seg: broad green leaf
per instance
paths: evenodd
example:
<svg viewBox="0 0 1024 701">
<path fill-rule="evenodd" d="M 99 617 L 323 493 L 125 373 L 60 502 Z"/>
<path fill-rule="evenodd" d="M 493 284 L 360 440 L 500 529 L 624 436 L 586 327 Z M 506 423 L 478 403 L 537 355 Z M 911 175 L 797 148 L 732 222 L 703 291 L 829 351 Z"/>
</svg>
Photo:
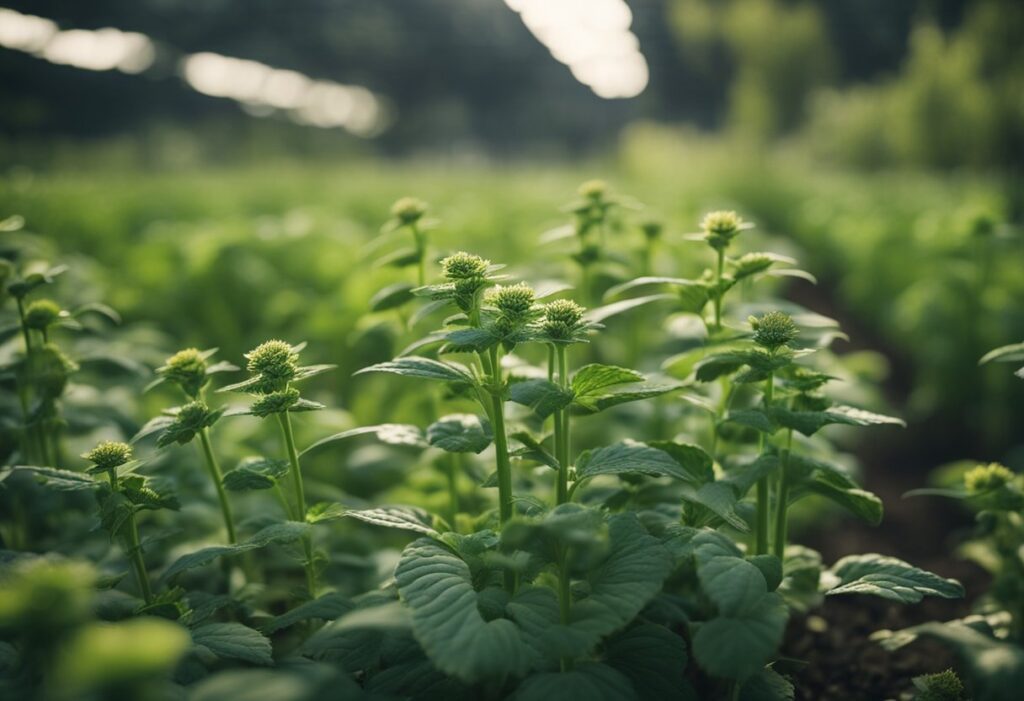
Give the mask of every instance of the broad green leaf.
<svg viewBox="0 0 1024 701">
<path fill-rule="evenodd" d="M 432 526 L 433 519 L 429 513 L 419 507 L 409 506 L 383 506 L 364 510 L 347 510 L 344 515 L 373 525 L 412 531 L 435 537 L 439 536 L 438 532 Z"/>
<path fill-rule="evenodd" d="M 577 698 L 589 701 L 640 701 L 641 697 L 636 692 L 629 678 L 619 671 L 610 666 L 594 662 L 582 662 L 575 665 L 572 670 L 565 672 L 547 672 L 530 676 L 521 684 L 512 697 L 512 701 L 547 701 Z"/>
<path fill-rule="evenodd" d="M 725 351 L 708 356 L 695 365 L 696 379 L 701 382 L 708 382 L 716 379 L 721 376 L 733 374 L 743 367 L 753 364 L 758 367 L 765 362 L 767 355 L 758 351 L 748 350 L 736 350 L 732 351 Z"/>
<path fill-rule="evenodd" d="M 598 364 L 589 364 L 579 369 L 573 376 L 571 382 L 571 389 L 578 397 L 598 393 L 602 390 L 615 385 L 640 382 L 645 379 L 643 374 L 630 369 L 614 366 Z"/>
<path fill-rule="evenodd" d="M 443 337 L 447 344 L 443 352 L 456 353 L 481 352 L 485 351 L 497 344 L 501 339 L 486 328 L 465 328 L 446 333 Z"/>
<path fill-rule="evenodd" d="M 884 509 L 881 499 L 872 493 L 858 488 L 839 485 L 819 475 L 805 482 L 802 487 L 807 491 L 824 497 L 844 508 L 870 524 L 877 525 L 881 523 L 883 517 Z"/>
<path fill-rule="evenodd" d="M 726 482 L 717 482 L 711 481 L 694 490 L 687 484 L 681 494 L 683 500 L 703 507 L 734 528 L 742 532 L 750 531 L 749 525 L 735 512 L 735 507 L 738 500 L 734 487 Z M 691 525 L 707 525 L 703 523 L 695 523 Z"/>
<path fill-rule="evenodd" d="M 985 364 L 991 362 L 1017 362 L 1024 361 L 1024 343 L 1017 343 L 999 347 L 988 352 L 979 360 L 979 364 Z"/>
<path fill-rule="evenodd" d="M 780 426 L 793 429 L 807 436 L 812 435 L 825 426 L 836 424 L 858 426 L 881 425 L 885 424 L 903 426 L 907 425 L 900 419 L 842 405 L 834 406 L 825 411 L 816 412 L 810 411 L 793 411 L 787 408 L 776 405 L 771 408 L 770 412 L 772 420 Z"/>
<path fill-rule="evenodd" d="M 16 465 L 11 467 L 0 469 L 0 483 L 16 472 L 25 472 L 39 478 L 40 482 L 46 486 L 58 491 L 77 491 L 96 488 L 97 482 L 91 475 L 62 469 L 39 466 Z"/>
<path fill-rule="evenodd" d="M 693 653 L 699 665 L 710 675 L 742 680 L 758 672 L 775 652 L 782 638 L 788 614 L 785 604 L 778 594 L 768 592 L 768 584 L 760 568 L 740 557 L 739 550 L 731 540 L 717 532 L 705 530 L 694 536 L 692 543 L 702 590 L 717 607 L 717 616 L 698 625 L 692 640 Z"/>
<path fill-rule="evenodd" d="M 193 643 L 208 649 L 219 657 L 239 660 L 260 665 L 269 665 L 273 663 L 271 641 L 259 632 L 239 623 L 208 623 L 195 628 L 191 631 Z"/>
<path fill-rule="evenodd" d="M 605 644 L 605 663 L 614 668 L 629 678 L 640 699 L 657 699 L 661 701 L 697 701 L 696 694 L 684 676 L 687 663 L 687 650 L 683 638 L 662 626 L 642 623 L 615 635 Z"/>
<path fill-rule="evenodd" d="M 509 386 L 509 399 L 514 402 L 528 407 L 542 419 L 567 406 L 573 399 L 573 393 L 548 380 L 540 379 L 531 379 L 513 383 Z"/>
<path fill-rule="evenodd" d="M 234 545 L 222 545 L 210 546 L 180 557 L 162 573 L 161 579 L 165 581 L 186 570 L 206 565 L 221 556 L 228 556 L 264 547 L 273 544 L 282 544 L 296 541 L 306 534 L 311 526 L 298 522 L 288 521 L 267 526 L 248 539 Z"/>
<path fill-rule="evenodd" d="M 535 662 L 537 652 L 524 645 L 517 625 L 504 617 L 487 621 L 480 612 L 470 570 L 466 563 L 441 544 L 429 539 L 418 539 L 405 548 L 394 575 L 400 594 L 411 610 L 414 635 L 438 669 L 469 683 L 489 679 L 502 679 L 525 674 Z"/>
<path fill-rule="evenodd" d="M 765 579 L 768 591 L 775 591 L 781 583 L 783 576 L 783 564 L 776 555 L 763 554 L 750 556 L 747 560 L 757 568 Z"/>
<path fill-rule="evenodd" d="M 352 610 L 355 606 L 350 599 L 337 592 L 333 592 L 302 604 L 282 615 L 275 617 L 261 627 L 264 634 L 270 634 L 299 622 L 312 619 L 333 620 Z"/>
<path fill-rule="evenodd" d="M 775 423 L 770 415 L 760 408 L 752 408 L 730 411 L 724 421 L 735 423 L 752 428 L 761 432 L 771 434 L 779 430 L 779 425 Z"/>
<path fill-rule="evenodd" d="M 657 397 L 678 389 L 682 385 L 650 385 L 641 383 L 637 384 L 623 385 L 609 389 L 605 392 L 597 392 L 584 396 L 577 397 L 573 403 L 574 407 L 581 409 L 586 413 L 595 413 L 617 405 Z"/>
<path fill-rule="evenodd" d="M 746 681 L 740 691 L 739 701 L 792 701 L 795 697 L 795 688 L 786 678 L 769 668 L 766 668 Z"/>
<path fill-rule="evenodd" d="M 464 384 L 473 384 L 474 380 L 469 371 L 463 366 L 448 362 L 444 362 L 420 356 L 406 356 L 358 370 L 355 374 L 360 374 L 374 372 L 382 372 L 405 376 Z"/>
<path fill-rule="evenodd" d="M 745 679 L 759 672 L 774 654 L 782 639 L 788 615 L 786 607 L 781 597 L 775 593 L 767 593 L 757 602 L 738 615 L 717 617 L 701 624 L 693 638 L 693 653 L 700 667 L 711 675 L 733 679 Z"/>
<path fill-rule="evenodd" d="M 604 474 L 619 474 L 636 473 L 657 476 L 667 476 L 690 482 L 695 478 L 667 453 L 639 442 L 628 439 L 613 445 L 585 452 L 579 456 L 576 467 L 577 481 Z"/>
<path fill-rule="evenodd" d="M 652 447 L 663 451 L 669 455 L 698 482 L 703 483 L 714 479 L 713 465 L 711 456 L 702 448 L 697 445 L 670 441 L 650 441 L 646 444 Z"/>
<path fill-rule="evenodd" d="M 423 448 L 427 446 L 421 430 L 417 426 L 405 424 L 381 424 L 369 426 L 359 427 L 331 435 L 317 441 L 301 452 L 300 456 L 322 446 L 349 438 L 373 433 L 381 442 L 393 445 L 402 445 Z"/>
<path fill-rule="evenodd" d="M 336 502 L 321 502 L 308 507 L 305 517 L 305 523 L 313 524 L 334 521 L 343 517 L 347 514 L 347 510 L 345 506 Z"/>
<path fill-rule="evenodd" d="M 623 300 L 588 310 L 584 315 L 584 319 L 589 322 L 598 323 L 641 306 L 657 301 L 670 300 L 675 299 L 674 295 L 668 294 L 657 294 L 648 296 Z"/>
<path fill-rule="evenodd" d="M 250 457 L 242 460 L 236 468 L 224 474 L 222 482 L 227 490 L 237 491 L 272 488 L 280 478 L 287 474 L 290 465 L 285 461 L 259 457 Z"/>
<path fill-rule="evenodd" d="M 370 298 L 368 305 L 371 311 L 378 312 L 393 309 L 402 306 L 414 298 L 412 290 L 414 286 L 410 283 L 400 282 L 385 287 L 381 289 Z"/>
<path fill-rule="evenodd" d="M 489 446 L 493 438 L 493 434 L 489 421 L 482 417 L 471 414 L 452 414 L 443 417 L 428 427 L 426 431 L 427 442 L 431 445 L 449 452 L 460 453 L 480 453 Z"/>
<path fill-rule="evenodd" d="M 915 567 L 897 558 L 876 554 L 864 554 L 844 557 L 823 574 L 822 588 L 827 595 L 854 594 L 867 594 L 904 603 L 917 603 L 927 596 L 935 596 L 943 598 L 961 598 L 964 594 L 963 586 L 956 580 L 944 578 L 932 573 Z"/>
<path fill-rule="evenodd" d="M 671 571 L 672 559 L 667 549 L 644 529 L 634 514 L 618 514 L 608 519 L 610 552 L 603 562 L 586 576 L 590 594 L 584 599 L 575 601 L 572 609 L 570 628 L 585 632 L 595 640 L 620 628 L 633 619 L 660 590 L 663 581 Z"/>
</svg>

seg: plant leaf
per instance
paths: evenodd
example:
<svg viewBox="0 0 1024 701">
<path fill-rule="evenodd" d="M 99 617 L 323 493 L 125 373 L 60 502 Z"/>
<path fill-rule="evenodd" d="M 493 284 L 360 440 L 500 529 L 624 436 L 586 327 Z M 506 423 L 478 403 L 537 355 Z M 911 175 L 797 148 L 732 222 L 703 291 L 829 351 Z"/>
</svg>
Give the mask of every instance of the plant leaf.
<svg viewBox="0 0 1024 701">
<path fill-rule="evenodd" d="M 493 433 L 489 421 L 482 417 L 471 414 L 451 414 L 443 417 L 428 427 L 426 431 L 427 442 L 431 445 L 452 453 L 480 453 L 488 447 L 493 439 Z"/>
<path fill-rule="evenodd" d="M 393 445 L 401 445 L 422 448 L 428 447 L 422 432 L 417 426 L 406 424 L 395 424 L 388 423 L 354 428 L 331 435 L 317 441 L 302 451 L 300 456 L 325 445 L 352 437 L 369 434 L 374 434 L 381 442 Z"/>
<path fill-rule="evenodd" d="M 917 603 L 927 595 L 950 599 L 963 597 L 964 588 L 957 580 L 944 578 L 932 573 L 915 567 L 897 558 L 876 554 L 864 554 L 844 557 L 823 574 L 822 588 L 827 595 L 854 594 L 868 594 L 903 603 Z"/>
<path fill-rule="evenodd" d="M 358 370 L 355 374 L 378 372 L 464 384 L 474 384 L 474 378 L 465 367 L 449 362 L 444 362 L 420 356 L 406 356 Z"/>
<path fill-rule="evenodd" d="M 697 701 L 696 693 L 684 677 L 687 661 L 686 645 L 682 637 L 659 625 L 643 623 L 616 634 L 605 645 L 605 662 L 629 678 L 640 699 L 657 699 L 665 701 Z"/>
<path fill-rule="evenodd" d="M 604 474 L 616 474 L 637 473 L 658 476 L 668 476 L 693 483 L 694 477 L 686 470 L 668 453 L 633 440 L 628 439 L 613 445 L 585 452 L 579 456 L 576 466 L 577 481 Z"/>
<path fill-rule="evenodd" d="M 583 366 L 573 376 L 571 382 L 572 391 L 578 396 L 583 396 L 597 393 L 608 387 L 622 384 L 639 382 L 645 380 L 645 376 L 637 371 L 620 367 L 595 363 Z"/>
<path fill-rule="evenodd" d="M 240 491 L 272 488 L 280 478 L 287 474 L 290 465 L 286 461 L 259 457 L 249 457 L 241 461 L 237 467 L 223 475 L 222 483 L 227 490 Z"/>
<path fill-rule="evenodd" d="M 88 474 L 55 468 L 39 466 L 16 465 L 6 468 L 0 469 L 0 483 L 16 472 L 28 472 L 39 478 L 41 483 L 47 487 L 59 491 L 77 491 L 96 488 L 98 484 L 94 478 Z"/>
<path fill-rule="evenodd" d="M 299 622 L 312 619 L 330 620 L 335 619 L 352 610 L 355 606 L 350 599 L 337 592 L 331 592 L 311 601 L 306 602 L 281 615 L 274 618 L 262 626 L 262 631 L 266 634 L 270 634 Z"/>
<path fill-rule="evenodd" d="M 572 670 L 564 672 L 549 672 L 532 675 L 525 680 L 511 697 L 512 701 L 550 701 L 556 699 L 580 698 L 589 701 L 636 701 L 640 700 L 629 678 L 611 666 L 594 662 L 582 662 L 575 665 Z"/>
<path fill-rule="evenodd" d="M 509 390 L 509 399 L 514 402 L 529 407 L 542 419 L 546 418 L 556 411 L 565 408 L 573 399 L 573 392 L 545 379 L 530 379 L 511 384 Z"/>
<path fill-rule="evenodd" d="M 207 648 L 219 657 L 239 660 L 261 665 L 270 665 L 274 662 L 271 655 L 272 651 L 270 640 L 256 630 L 240 624 L 241 623 L 209 623 L 196 627 L 191 631 L 193 642 Z"/>
<path fill-rule="evenodd" d="M 364 510 L 348 510 L 343 515 L 374 525 L 412 531 L 427 535 L 436 538 L 440 535 L 432 526 L 433 519 L 429 513 L 419 507 L 409 506 L 383 506 Z"/>
<path fill-rule="evenodd" d="M 180 557 L 162 573 L 161 579 L 165 581 L 184 571 L 205 565 L 222 556 L 226 556 L 261 548 L 273 544 L 282 544 L 296 541 L 307 533 L 310 525 L 298 522 L 288 521 L 267 526 L 248 539 L 234 545 L 220 545 L 210 546 Z"/>
<path fill-rule="evenodd" d="M 524 644 L 516 624 L 505 618 L 485 620 L 477 605 L 477 593 L 473 587 L 470 569 L 466 563 L 438 542 L 420 538 L 406 547 L 394 573 L 401 597 L 411 609 L 413 632 L 428 656 L 441 671 L 470 683 L 486 679 L 498 679 L 525 674 L 534 663 L 537 653 Z"/>
</svg>

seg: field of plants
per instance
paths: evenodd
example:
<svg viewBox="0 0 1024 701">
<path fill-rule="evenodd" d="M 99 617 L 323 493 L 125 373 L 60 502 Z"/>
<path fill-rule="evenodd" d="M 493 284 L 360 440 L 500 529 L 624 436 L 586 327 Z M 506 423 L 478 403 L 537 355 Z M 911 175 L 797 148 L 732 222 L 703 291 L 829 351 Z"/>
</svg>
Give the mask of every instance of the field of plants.
<svg viewBox="0 0 1024 701">
<path fill-rule="evenodd" d="M 1015 700 L 1024 681 L 1024 432 L 1024 244 L 1012 224 L 1020 193 L 981 176 L 813 173 L 795 156 L 753 161 L 721 146 L 711 153 L 638 127 L 615 160 L 578 168 L 361 164 L 174 173 L 9 171 L 0 184 L 0 697 L 12 699 L 716 699 L 751 701 L 797 699 Z"/>
</svg>

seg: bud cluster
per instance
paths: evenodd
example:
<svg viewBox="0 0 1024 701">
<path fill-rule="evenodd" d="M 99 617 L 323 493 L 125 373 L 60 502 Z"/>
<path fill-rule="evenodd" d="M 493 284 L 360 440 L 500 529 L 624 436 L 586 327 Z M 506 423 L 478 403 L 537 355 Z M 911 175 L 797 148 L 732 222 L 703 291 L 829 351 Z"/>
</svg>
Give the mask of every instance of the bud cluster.
<svg viewBox="0 0 1024 701">
<path fill-rule="evenodd" d="M 583 326 L 583 320 L 584 308 L 572 300 L 556 300 L 545 305 L 543 318 L 541 324 L 544 333 L 550 338 L 556 340 L 570 340 Z"/>
<path fill-rule="evenodd" d="M 794 340 L 798 333 L 798 329 L 790 316 L 778 311 L 772 311 L 764 315 L 759 319 L 751 316 L 748 320 L 754 331 L 753 339 L 756 344 L 773 352 L 779 348 L 787 345 Z"/>
<path fill-rule="evenodd" d="M 130 461 L 132 457 L 132 448 L 127 444 L 122 442 L 104 441 L 95 446 L 92 450 L 82 456 L 94 464 L 97 470 L 112 470 Z"/>
<path fill-rule="evenodd" d="M 701 223 L 701 227 L 710 246 L 717 250 L 723 250 L 728 247 L 731 241 L 746 227 L 742 218 L 734 211 L 715 211 L 706 214 Z"/>
<path fill-rule="evenodd" d="M 290 344 L 280 340 L 271 340 L 263 343 L 245 355 L 248 371 L 259 378 L 258 388 L 261 393 L 268 393 L 285 389 L 291 380 L 295 379 L 298 369 L 298 354 Z"/>
<path fill-rule="evenodd" d="M 1014 473 L 1006 467 L 998 463 L 992 463 L 985 465 L 978 465 L 964 474 L 964 484 L 969 492 L 978 493 L 994 490 L 1009 484 L 1015 477 Z"/>
<path fill-rule="evenodd" d="M 188 348 L 177 352 L 166 360 L 164 366 L 158 368 L 157 373 L 167 380 L 176 384 L 189 396 L 196 397 L 208 381 L 206 359 L 203 353 L 195 348 Z"/>
</svg>

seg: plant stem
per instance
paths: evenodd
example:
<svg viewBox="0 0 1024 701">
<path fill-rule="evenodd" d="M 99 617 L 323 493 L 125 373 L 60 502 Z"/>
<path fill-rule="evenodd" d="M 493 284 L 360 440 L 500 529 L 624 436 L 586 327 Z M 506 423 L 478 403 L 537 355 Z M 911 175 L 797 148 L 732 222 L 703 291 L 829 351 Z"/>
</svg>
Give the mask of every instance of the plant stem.
<svg viewBox="0 0 1024 701">
<path fill-rule="evenodd" d="M 233 544 L 237 542 L 231 509 L 222 480 L 222 474 L 212 449 L 208 428 L 203 428 L 199 433 L 200 440 L 207 467 L 215 486 L 228 536 L 229 543 Z"/>
<path fill-rule="evenodd" d="M 142 553 L 134 511 L 130 511 L 127 520 L 127 534 L 125 538 L 127 542 L 126 554 L 134 571 L 138 586 L 147 605 L 152 602 L 153 596 Z M 107 471 L 112 491 L 118 491 L 118 481 L 116 468 Z"/>
<path fill-rule="evenodd" d="M 720 331 L 722 327 L 721 320 L 722 298 L 721 283 L 724 267 L 724 249 L 717 249 L 717 264 L 715 278 L 715 283 L 716 287 L 714 301 L 715 329 Z"/>
<path fill-rule="evenodd" d="M 306 509 L 304 490 L 298 456 L 289 415 L 287 411 L 277 414 L 290 461 L 297 506 L 297 511 L 294 520 L 305 523 Z M 315 566 L 313 555 L 311 535 L 307 532 L 302 539 L 305 558 L 304 566 L 310 598 L 316 598 L 316 591 L 317 587 Z"/>
<path fill-rule="evenodd" d="M 503 380 L 497 345 L 489 350 L 489 365 L 491 373 L 491 386 L 488 391 L 491 397 L 491 405 L 490 410 L 493 427 L 499 495 L 499 523 L 503 527 L 513 514 L 511 465 L 509 456 L 504 415 Z M 515 572 L 505 569 L 504 577 L 506 590 L 510 593 L 515 593 L 517 578 Z"/>
<path fill-rule="evenodd" d="M 139 586 L 146 604 L 152 603 L 153 595 L 151 587 L 146 570 L 141 548 L 135 516 L 133 511 L 128 517 L 128 529 L 129 555 L 133 565 Z"/>
<path fill-rule="evenodd" d="M 759 479 L 757 483 L 757 505 L 756 554 L 764 554 L 768 553 L 770 516 L 769 495 L 769 478 L 765 476 Z M 766 407 L 770 406 L 773 396 L 774 375 L 770 372 L 768 377 L 765 381 L 764 402 Z M 759 453 L 764 453 L 765 437 L 762 432 L 759 437 Z"/>
<path fill-rule="evenodd" d="M 556 504 L 562 504 L 568 502 L 569 454 L 569 415 L 567 409 L 562 409 L 555 412 L 554 420 L 556 460 L 559 466 L 556 499 Z M 563 388 L 568 387 L 567 368 L 567 348 L 559 343 L 555 348 L 558 365 L 558 383 Z"/>
<path fill-rule="evenodd" d="M 787 525 L 788 496 L 789 486 L 787 472 L 792 445 L 793 429 L 788 430 L 786 447 L 782 455 L 781 470 L 778 489 L 775 520 L 775 531 L 774 554 L 781 559 L 784 557 L 787 537 Z"/>
</svg>

